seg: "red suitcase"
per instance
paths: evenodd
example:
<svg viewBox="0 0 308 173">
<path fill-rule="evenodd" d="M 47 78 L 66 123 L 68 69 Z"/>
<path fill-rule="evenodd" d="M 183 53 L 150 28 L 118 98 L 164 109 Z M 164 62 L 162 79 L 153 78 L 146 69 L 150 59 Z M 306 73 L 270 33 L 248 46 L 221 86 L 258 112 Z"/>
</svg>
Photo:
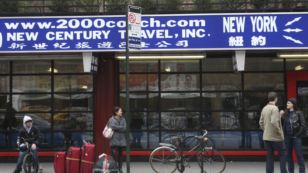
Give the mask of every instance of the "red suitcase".
<svg viewBox="0 0 308 173">
<path fill-rule="evenodd" d="M 80 157 L 81 151 L 79 147 L 70 147 L 67 152 L 66 159 L 66 173 L 79 173 L 80 163 Z"/>
<path fill-rule="evenodd" d="M 65 161 L 66 153 L 64 152 L 58 152 L 55 154 L 54 163 L 54 172 L 57 173 L 65 173 Z"/>
<path fill-rule="evenodd" d="M 81 150 L 82 151 L 81 160 L 81 164 L 80 173 L 92 173 L 93 166 L 95 159 L 95 145 L 93 144 L 87 144 L 83 145 L 83 146 Z"/>
</svg>

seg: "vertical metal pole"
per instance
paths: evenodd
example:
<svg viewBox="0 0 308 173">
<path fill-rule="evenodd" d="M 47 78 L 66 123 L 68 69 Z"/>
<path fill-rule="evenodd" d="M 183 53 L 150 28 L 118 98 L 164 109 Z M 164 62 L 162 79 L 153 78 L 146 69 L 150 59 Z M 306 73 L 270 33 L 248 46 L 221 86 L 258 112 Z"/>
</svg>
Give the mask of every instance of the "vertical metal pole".
<svg viewBox="0 0 308 173">
<path fill-rule="evenodd" d="M 125 60 L 126 68 L 125 74 L 126 82 L 126 106 L 125 110 L 126 114 L 125 115 L 127 123 L 126 138 L 127 142 L 126 151 L 126 163 L 127 173 L 130 173 L 130 144 L 129 140 L 130 128 L 130 116 L 129 92 L 129 48 L 128 31 L 128 8 L 127 6 L 126 19 L 126 62 Z"/>
</svg>

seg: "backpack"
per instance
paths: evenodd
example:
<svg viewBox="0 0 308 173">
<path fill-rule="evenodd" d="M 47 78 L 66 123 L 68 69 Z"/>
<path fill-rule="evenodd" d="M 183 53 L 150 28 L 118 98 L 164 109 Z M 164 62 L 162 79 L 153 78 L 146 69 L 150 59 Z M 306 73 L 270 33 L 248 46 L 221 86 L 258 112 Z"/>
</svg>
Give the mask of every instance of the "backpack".
<svg viewBox="0 0 308 173">
<path fill-rule="evenodd" d="M 107 154 L 104 153 L 100 155 L 98 161 L 96 162 L 94 167 L 93 168 L 93 173 L 117 173 L 118 171 L 118 166 L 116 162 L 115 161 L 112 156 L 107 155 Z"/>
</svg>

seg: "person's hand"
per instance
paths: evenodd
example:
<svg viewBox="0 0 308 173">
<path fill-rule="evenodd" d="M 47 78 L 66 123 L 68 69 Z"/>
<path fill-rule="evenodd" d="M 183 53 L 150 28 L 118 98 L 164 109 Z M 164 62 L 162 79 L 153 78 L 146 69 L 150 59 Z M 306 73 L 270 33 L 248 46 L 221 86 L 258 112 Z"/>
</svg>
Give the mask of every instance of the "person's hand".
<svg viewBox="0 0 308 173">
<path fill-rule="evenodd" d="M 32 144 L 31 148 L 32 150 L 36 150 L 37 147 L 36 144 Z"/>
<path fill-rule="evenodd" d="M 285 113 L 284 110 L 281 110 L 280 113 L 281 118 L 284 114 Z"/>
</svg>

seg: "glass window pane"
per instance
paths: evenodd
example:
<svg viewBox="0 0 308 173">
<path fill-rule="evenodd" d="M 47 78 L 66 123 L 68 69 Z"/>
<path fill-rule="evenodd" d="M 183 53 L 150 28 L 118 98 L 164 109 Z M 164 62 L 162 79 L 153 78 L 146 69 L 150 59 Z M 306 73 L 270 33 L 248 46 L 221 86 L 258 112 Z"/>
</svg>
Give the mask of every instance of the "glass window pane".
<svg viewBox="0 0 308 173">
<path fill-rule="evenodd" d="M 52 139 L 50 130 L 46 131 L 40 131 L 40 145 L 39 143 L 40 148 L 45 149 L 50 149 L 52 148 L 51 143 L 52 145 Z"/>
<path fill-rule="evenodd" d="M 49 94 L 22 94 L 20 95 L 14 94 L 12 103 L 14 108 L 17 111 L 22 112 L 20 111 L 27 112 L 46 112 L 51 110 L 51 95 Z"/>
<path fill-rule="evenodd" d="M 16 130 L 18 130 L 19 131 L 22 127 L 23 129 L 23 117 L 26 115 L 31 117 L 33 121 L 33 125 L 41 131 L 50 131 L 51 129 L 51 114 L 47 113 L 17 113 L 16 116 L 18 124 L 17 125 Z"/>
<path fill-rule="evenodd" d="M 268 92 L 248 92 L 244 93 L 244 106 L 246 110 L 253 110 L 262 112 L 261 111 L 261 110 L 267 103 L 268 102 L 267 99 Z M 280 109 L 284 109 L 285 105 L 283 104 L 284 100 L 284 96 L 285 97 L 283 92 L 277 92 L 278 96 L 278 102 L 277 104 Z"/>
<path fill-rule="evenodd" d="M 149 132 L 148 135 L 149 135 L 148 140 L 149 138 L 148 146 L 149 144 L 149 149 L 153 149 L 159 146 L 159 133 L 157 132 Z"/>
<path fill-rule="evenodd" d="M 199 70 L 199 60 L 176 60 L 170 61 L 165 60 L 161 61 L 161 66 L 160 71 L 163 72 L 198 72 Z"/>
<path fill-rule="evenodd" d="M 203 74 L 202 77 L 202 89 L 205 91 L 209 91 L 228 90 L 241 90 L 241 74 L 237 73 L 223 73 L 219 74 Z"/>
<path fill-rule="evenodd" d="M 213 129 L 216 130 L 229 130 L 240 129 L 239 116 L 239 112 L 204 112 L 202 116 L 202 124 L 203 128 L 211 130 Z"/>
<path fill-rule="evenodd" d="M 286 59 L 286 70 L 289 71 L 293 71 L 308 70 L 308 59 Z"/>
<path fill-rule="evenodd" d="M 284 77 L 283 73 L 254 73 L 256 74 L 250 73 L 246 73 L 248 74 L 244 74 L 244 89 L 247 90 L 284 90 Z"/>
<path fill-rule="evenodd" d="M 161 110 L 164 111 L 170 110 L 174 111 L 176 110 L 180 111 L 191 110 L 200 110 L 200 93 L 162 93 L 161 96 L 161 103 L 160 101 L 161 106 Z"/>
<path fill-rule="evenodd" d="M 181 130 L 198 129 L 200 128 L 200 124 L 199 113 L 197 112 L 161 112 L 161 125 L 163 129 L 172 130 Z"/>
<path fill-rule="evenodd" d="M 245 59 L 245 71 L 279 71 L 283 71 L 283 59 L 274 57 L 249 57 Z"/>
<path fill-rule="evenodd" d="M 131 129 L 135 131 L 146 129 L 146 126 L 147 112 L 132 112 L 131 115 Z"/>
<path fill-rule="evenodd" d="M 43 75 L 45 76 L 13 76 L 13 92 L 50 92 L 51 90 L 51 76 L 47 76 Z"/>
<path fill-rule="evenodd" d="M 242 131 L 241 134 L 241 149 L 264 149 L 264 142 L 262 138 L 263 138 L 263 132 L 259 130 L 255 130 L 257 131 Z"/>
<path fill-rule="evenodd" d="M 54 114 L 53 118 L 54 124 L 54 129 L 56 130 L 60 130 L 64 129 L 69 130 L 92 130 L 93 128 L 93 115 L 92 113 L 76 112 L 61 112 Z"/>
<path fill-rule="evenodd" d="M 165 74 L 161 75 L 161 90 L 164 91 L 196 91 L 200 90 L 200 79 L 199 74 Z"/>
<path fill-rule="evenodd" d="M 202 96 L 203 100 L 202 101 L 202 105 L 203 103 L 202 109 L 206 111 L 215 110 L 237 110 L 241 109 L 241 94 L 238 92 L 224 92 L 218 93 L 214 92 L 210 92 L 208 93 L 203 93 Z"/>
<path fill-rule="evenodd" d="M 9 101 L 9 95 L 1 94 L 0 95 L 0 111 L 2 111 L 6 110 L 7 106 L 7 102 Z"/>
<path fill-rule="evenodd" d="M 49 73 L 51 72 L 50 67 L 51 69 L 51 61 L 49 60 L 18 60 L 13 62 L 13 73 Z"/>
<path fill-rule="evenodd" d="M 158 106 L 158 94 L 154 93 L 130 93 L 130 109 L 134 111 L 140 110 L 139 111 L 153 110 L 157 110 Z M 125 107 L 126 99 L 126 95 L 125 93 L 121 93 L 120 96 L 120 103 L 121 107 Z"/>
<path fill-rule="evenodd" d="M 10 71 L 10 65 L 9 61 L 0 61 L 0 74 L 8 74 Z"/>
<path fill-rule="evenodd" d="M 10 84 L 9 80 L 9 76 L 0 76 L 0 93 L 3 92 L 9 92 Z"/>
<path fill-rule="evenodd" d="M 129 90 L 132 91 L 158 91 L 158 75 L 154 74 L 130 74 L 129 77 Z M 125 91 L 126 85 L 126 80 L 125 75 L 120 75 L 120 91 Z"/>
<path fill-rule="evenodd" d="M 91 111 L 93 107 L 93 99 L 92 94 L 85 94 L 79 93 L 81 94 L 55 94 L 54 97 L 54 109 L 57 111 Z"/>
<path fill-rule="evenodd" d="M 129 62 L 129 66 L 130 72 L 157 72 L 158 70 L 158 61 L 156 60 L 151 61 L 147 61 L 143 60 L 145 61 L 131 61 Z M 120 61 L 120 72 L 124 73 L 126 68 L 126 66 L 125 61 Z"/>
<path fill-rule="evenodd" d="M 239 149 L 241 144 L 241 139 L 242 135 L 240 131 L 210 131 L 209 133 L 209 137 L 214 141 L 215 149 L 220 150 L 235 149 Z"/>
<path fill-rule="evenodd" d="M 132 140 L 131 144 L 132 150 L 141 149 L 147 149 L 148 138 L 147 133 L 146 131 L 140 131 L 132 130 L 131 134 L 132 136 Z"/>
<path fill-rule="evenodd" d="M 159 114 L 157 113 L 156 113 L 153 112 L 149 113 L 147 121 L 148 125 L 148 130 L 158 130 L 160 126 L 159 118 Z"/>
<path fill-rule="evenodd" d="M 260 129 L 259 124 L 260 113 L 257 111 L 251 111 L 249 112 L 245 112 L 243 117 L 242 118 L 242 129 L 245 130 L 258 130 Z"/>
<path fill-rule="evenodd" d="M 55 92 L 89 92 L 93 91 L 93 84 L 92 75 L 55 75 L 54 80 L 55 78 L 54 86 L 55 84 Z"/>
<path fill-rule="evenodd" d="M 83 144 L 83 140 L 90 142 L 93 142 L 93 133 L 91 132 L 76 132 L 67 131 L 63 132 L 54 132 L 53 139 L 53 143 L 55 147 L 56 145 L 58 149 L 59 148 L 65 149 L 66 146 L 62 143 L 66 141 L 68 143 L 72 146 L 73 146 L 81 147 Z M 61 138 L 64 137 L 64 140 Z"/>
<path fill-rule="evenodd" d="M 233 68 L 233 63 L 231 55 L 229 56 L 231 57 L 223 58 L 215 58 L 207 57 L 206 59 L 202 60 L 202 71 L 213 72 L 229 71 L 234 71 Z"/>
<path fill-rule="evenodd" d="M 54 62 L 54 66 L 55 70 L 53 71 L 57 71 L 59 73 L 84 73 L 83 66 L 83 61 L 80 57 L 80 59 L 61 60 L 55 60 Z"/>
</svg>

